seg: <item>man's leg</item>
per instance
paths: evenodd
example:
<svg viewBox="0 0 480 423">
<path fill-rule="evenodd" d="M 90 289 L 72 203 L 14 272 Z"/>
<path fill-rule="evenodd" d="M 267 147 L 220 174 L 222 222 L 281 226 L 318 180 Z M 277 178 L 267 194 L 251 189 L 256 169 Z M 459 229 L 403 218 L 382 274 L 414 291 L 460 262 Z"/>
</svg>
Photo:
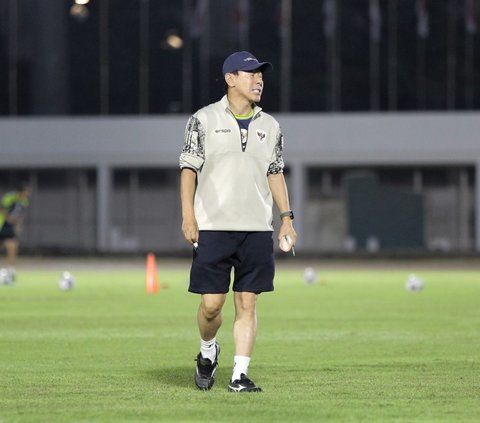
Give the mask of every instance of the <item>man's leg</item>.
<svg viewBox="0 0 480 423">
<path fill-rule="evenodd" d="M 236 312 L 233 332 L 235 345 L 235 355 L 250 357 L 252 353 L 256 338 L 257 327 L 256 304 L 257 294 L 250 292 L 234 292 L 235 313 Z"/>
<path fill-rule="evenodd" d="M 235 345 L 234 367 L 229 389 L 230 391 L 239 392 L 258 392 L 262 389 L 258 387 L 251 380 L 247 378 L 248 368 L 256 339 L 257 327 L 256 304 L 257 294 L 250 292 L 235 292 L 234 297 L 235 309 L 236 313 L 233 332 Z"/>
<path fill-rule="evenodd" d="M 226 299 L 226 294 L 203 294 L 197 315 L 197 320 L 201 339 L 208 341 L 216 337 L 217 332 L 221 325 L 223 320 L 222 313 L 222 309 Z"/>
<path fill-rule="evenodd" d="M 14 268 L 16 264 L 16 260 L 18 251 L 18 242 L 17 240 L 12 238 L 13 239 L 7 239 L 5 240 L 5 244 L 7 260 L 7 266 L 11 268 Z"/>
<path fill-rule="evenodd" d="M 15 269 L 16 261 L 18 253 L 18 240 L 14 238 L 9 238 L 5 240 L 6 256 L 6 261 L 9 275 L 13 283 L 16 277 L 15 273 Z"/>
<path fill-rule="evenodd" d="M 198 388 L 204 390 L 208 390 L 213 386 L 215 379 L 215 373 L 218 362 L 218 356 L 220 351 L 220 347 L 216 341 L 216 334 L 222 323 L 222 309 L 226 298 L 226 294 L 203 294 L 197 315 L 197 319 L 201 339 L 200 344 L 200 352 L 197 357 L 197 365 L 195 375 L 195 382 Z"/>
</svg>

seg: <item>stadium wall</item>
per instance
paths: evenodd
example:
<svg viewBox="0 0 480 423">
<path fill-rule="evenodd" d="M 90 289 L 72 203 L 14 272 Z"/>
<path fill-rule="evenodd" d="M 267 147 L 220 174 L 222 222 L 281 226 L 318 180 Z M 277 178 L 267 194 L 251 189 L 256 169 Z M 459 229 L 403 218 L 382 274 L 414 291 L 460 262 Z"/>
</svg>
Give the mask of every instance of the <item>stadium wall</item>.
<svg viewBox="0 0 480 423">
<path fill-rule="evenodd" d="M 180 235 L 180 213 L 178 195 L 178 156 L 182 146 L 184 128 L 188 116 L 175 116 L 44 118 L 0 118 L 0 193 L 4 192 L 19 179 L 28 179 L 34 188 L 32 206 L 23 237 L 23 246 L 38 250 L 51 248 L 107 252 L 155 249 L 161 251 L 184 251 L 188 249 Z M 348 215 L 348 193 L 343 181 L 360 172 L 370 172 L 380 185 L 389 190 L 400 190 L 398 201 L 408 193 L 419 194 L 420 202 L 414 210 L 423 210 L 422 236 L 424 249 L 480 251 L 480 217 L 478 212 L 480 195 L 480 142 L 480 113 L 429 113 L 277 114 L 285 136 L 285 160 L 288 167 L 286 173 L 299 236 L 298 251 L 349 251 L 382 248 L 382 233 L 373 233 L 360 244 L 352 235 Z M 395 201 L 395 195 L 386 191 L 385 198 Z M 418 236 L 411 248 L 419 249 Z"/>
</svg>

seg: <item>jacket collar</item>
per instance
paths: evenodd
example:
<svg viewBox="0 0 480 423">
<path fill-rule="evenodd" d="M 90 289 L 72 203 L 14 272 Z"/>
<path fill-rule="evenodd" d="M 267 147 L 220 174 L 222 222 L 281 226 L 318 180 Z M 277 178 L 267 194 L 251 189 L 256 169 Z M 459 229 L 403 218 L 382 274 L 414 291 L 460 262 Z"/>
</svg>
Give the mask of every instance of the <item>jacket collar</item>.
<svg viewBox="0 0 480 423">
<path fill-rule="evenodd" d="M 233 113 L 229 107 L 229 104 L 227 96 L 228 95 L 224 95 L 220 101 L 221 104 L 227 113 Z M 253 109 L 254 111 L 254 118 L 262 109 L 261 107 L 255 104 Z"/>
</svg>

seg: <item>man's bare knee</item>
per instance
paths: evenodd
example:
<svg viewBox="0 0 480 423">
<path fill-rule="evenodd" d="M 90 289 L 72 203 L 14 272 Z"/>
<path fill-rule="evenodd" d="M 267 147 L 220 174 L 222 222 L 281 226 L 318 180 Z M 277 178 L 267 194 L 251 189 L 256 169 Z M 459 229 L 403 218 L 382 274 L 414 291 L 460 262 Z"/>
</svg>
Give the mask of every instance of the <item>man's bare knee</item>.
<svg viewBox="0 0 480 423">
<path fill-rule="evenodd" d="M 235 307 L 238 315 L 239 314 L 254 315 L 256 311 L 256 307 L 257 295 L 253 293 L 249 293 L 237 292 L 234 297 Z"/>
<path fill-rule="evenodd" d="M 218 305 L 213 304 L 211 305 L 202 304 L 201 308 L 203 316 L 208 320 L 212 320 L 214 319 L 221 313 L 222 307 Z"/>
<path fill-rule="evenodd" d="M 205 319 L 209 320 L 213 320 L 221 313 L 225 299 L 223 295 L 219 296 L 204 295 L 202 299 L 201 306 L 200 304 L 201 311 Z"/>
</svg>

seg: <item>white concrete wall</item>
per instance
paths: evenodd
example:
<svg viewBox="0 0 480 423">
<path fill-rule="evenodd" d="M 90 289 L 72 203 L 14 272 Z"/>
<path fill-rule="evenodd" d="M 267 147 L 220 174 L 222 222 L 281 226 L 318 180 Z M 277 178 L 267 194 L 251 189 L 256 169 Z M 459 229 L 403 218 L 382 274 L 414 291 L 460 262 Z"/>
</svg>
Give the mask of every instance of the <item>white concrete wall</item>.
<svg viewBox="0 0 480 423">
<path fill-rule="evenodd" d="M 286 161 L 320 165 L 425 163 L 432 164 L 475 163 L 480 157 L 480 113 L 415 113 L 379 114 L 360 113 L 356 114 L 276 114 L 286 137 Z M 0 118 L 0 166 L 51 165 L 59 162 L 63 165 L 94 164 L 102 163 L 131 165 L 171 164 L 176 162 L 182 144 L 184 128 L 188 116 L 176 116 L 51 118 Z"/>
</svg>

